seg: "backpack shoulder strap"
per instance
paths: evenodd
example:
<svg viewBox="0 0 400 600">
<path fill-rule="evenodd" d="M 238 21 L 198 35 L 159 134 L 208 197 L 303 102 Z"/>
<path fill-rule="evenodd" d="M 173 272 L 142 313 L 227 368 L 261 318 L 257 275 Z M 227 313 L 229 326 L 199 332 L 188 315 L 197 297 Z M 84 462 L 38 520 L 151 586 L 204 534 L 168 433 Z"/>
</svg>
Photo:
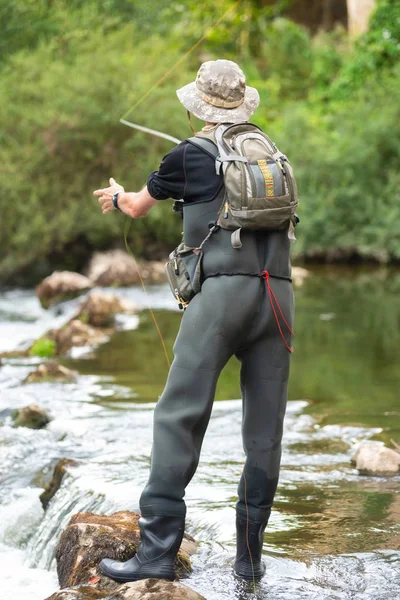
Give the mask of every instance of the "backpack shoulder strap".
<svg viewBox="0 0 400 600">
<path fill-rule="evenodd" d="M 186 141 L 195 146 L 198 147 L 211 157 L 215 159 L 219 156 L 219 151 L 217 146 L 211 139 L 195 136 L 187 139 Z"/>
</svg>

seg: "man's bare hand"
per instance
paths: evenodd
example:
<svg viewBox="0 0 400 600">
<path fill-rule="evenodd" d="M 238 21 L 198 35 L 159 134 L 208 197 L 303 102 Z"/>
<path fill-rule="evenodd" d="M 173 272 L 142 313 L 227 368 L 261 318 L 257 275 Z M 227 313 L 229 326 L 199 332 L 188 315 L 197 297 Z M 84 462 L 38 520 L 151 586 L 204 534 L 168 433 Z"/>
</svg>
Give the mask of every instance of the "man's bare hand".
<svg viewBox="0 0 400 600">
<path fill-rule="evenodd" d="M 123 209 L 123 198 L 124 188 L 120 185 L 112 178 L 109 178 L 110 187 L 102 189 L 96 190 L 93 193 L 93 195 L 98 197 L 98 200 L 101 205 L 102 213 L 105 214 L 113 210 L 117 210 L 113 207 L 112 197 L 115 193 L 119 191 L 121 192 L 118 197 L 118 204 L 121 209 Z"/>
</svg>

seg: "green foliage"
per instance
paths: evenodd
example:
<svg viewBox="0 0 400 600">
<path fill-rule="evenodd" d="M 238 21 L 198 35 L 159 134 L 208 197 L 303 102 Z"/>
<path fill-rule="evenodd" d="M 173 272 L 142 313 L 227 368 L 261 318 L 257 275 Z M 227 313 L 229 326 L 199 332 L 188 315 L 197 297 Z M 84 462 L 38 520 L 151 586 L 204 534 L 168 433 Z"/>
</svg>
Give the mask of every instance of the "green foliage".
<svg viewBox="0 0 400 600">
<path fill-rule="evenodd" d="M 398 167 L 400 156 L 400 67 L 392 75 L 381 79 L 379 88 L 372 82 L 352 97 L 351 101 L 333 106 L 329 112 L 319 113 L 310 111 L 305 104 L 291 108 L 284 113 L 276 139 L 278 145 L 289 145 L 291 158 L 295 166 L 300 192 L 302 219 L 297 250 L 314 256 L 348 257 L 355 254 L 375 257 L 379 261 L 385 262 L 393 258 L 400 259 L 400 224 L 399 213 L 400 191 L 400 174 Z"/>
<path fill-rule="evenodd" d="M 291 158 L 299 184 L 301 201 L 298 251 L 310 255 L 355 251 L 382 259 L 400 258 L 400 248 L 397 212 L 398 194 L 399 125 L 398 6 L 389 0 L 381 0 L 371 20 L 371 30 L 352 47 L 343 29 L 311 37 L 305 30 L 282 16 L 287 1 L 266 7 L 255 1 L 243 0 L 239 9 L 231 10 L 213 32 L 208 29 L 235 3 L 231 0 L 217 0 L 213 3 L 159 1 L 156 8 L 145 0 L 0 1 L 0 15 L 5 24 L 0 47 L 0 169 L 1 195 L 0 280 L 13 281 L 15 273 L 46 275 L 53 267 L 81 268 L 93 249 L 104 249 L 117 245 L 124 247 L 123 233 L 126 220 L 119 212 L 103 216 L 91 191 L 106 185 L 111 175 L 131 191 L 145 184 L 148 173 L 157 168 L 162 156 L 172 148 L 170 143 L 126 128 L 117 121 L 133 105 L 134 109 L 127 118 L 185 139 L 190 134 L 184 109 L 176 102 L 175 89 L 193 79 L 201 61 L 224 56 L 241 62 L 250 84 L 260 89 L 261 105 L 253 120 L 265 129 Z M 179 241 L 181 223 L 168 202 L 162 202 L 144 219 L 131 222 L 129 241 L 134 253 L 160 255 Z M 147 97 L 147 93 L 206 31 L 207 39 Z"/>
<path fill-rule="evenodd" d="M 379 77 L 389 73 L 400 62 L 400 3 L 396 0 L 378 0 L 377 7 L 371 16 L 368 31 L 357 40 L 354 54 L 344 67 L 337 80 L 332 87 L 332 97 L 341 99 L 350 97 L 352 93 L 363 86 L 370 80 L 379 86 Z"/>
<path fill-rule="evenodd" d="M 36 356 L 44 358 L 49 358 L 55 355 L 55 349 L 56 345 L 54 341 L 48 338 L 41 338 L 35 341 L 30 350 L 30 356 Z"/>
</svg>

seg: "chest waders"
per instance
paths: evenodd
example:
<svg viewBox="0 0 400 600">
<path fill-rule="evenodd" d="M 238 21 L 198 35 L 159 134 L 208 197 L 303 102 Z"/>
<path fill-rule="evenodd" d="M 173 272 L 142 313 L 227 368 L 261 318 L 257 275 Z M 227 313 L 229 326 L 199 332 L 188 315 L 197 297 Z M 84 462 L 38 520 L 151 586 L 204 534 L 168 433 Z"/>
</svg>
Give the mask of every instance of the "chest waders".
<svg viewBox="0 0 400 600">
<path fill-rule="evenodd" d="M 264 530 L 268 521 L 278 481 L 281 453 L 281 441 L 286 404 L 290 356 L 282 335 L 269 293 L 270 287 L 289 327 L 293 324 L 293 295 L 290 277 L 289 242 L 287 231 L 256 232 L 242 231 L 242 249 L 232 248 L 230 231 L 218 229 L 204 245 L 203 270 L 204 279 L 201 290 L 191 301 L 184 313 L 174 348 L 174 357 L 165 388 L 154 411 L 154 431 L 150 477 L 140 499 L 142 517 L 139 521 L 142 542 L 138 555 L 123 564 L 105 558 L 100 565 L 104 573 L 120 581 L 129 581 L 146 577 L 175 578 L 174 560 L 182 539 L 186 510 L 184 495 L 198 465 L 203 438 L 210 418 L 218 377 L 231 356 L 235 355 L 241 363 L 240 381 L 243 404 L 242 436 L 246 459 L 238 489 L 237 516 L 237 554 L 235 570 L 239 576 L 249 579 L 259 579 L 264 571 L 261 556 Z M 194 247 L 200 244 L 215 221 L 222 199 L 218 197 L 211 202 L 184 205 L 184 239 L 186 244 Z M 271 284 L 259 276 L 267 270 L 273 278 Z"/>
</svg>

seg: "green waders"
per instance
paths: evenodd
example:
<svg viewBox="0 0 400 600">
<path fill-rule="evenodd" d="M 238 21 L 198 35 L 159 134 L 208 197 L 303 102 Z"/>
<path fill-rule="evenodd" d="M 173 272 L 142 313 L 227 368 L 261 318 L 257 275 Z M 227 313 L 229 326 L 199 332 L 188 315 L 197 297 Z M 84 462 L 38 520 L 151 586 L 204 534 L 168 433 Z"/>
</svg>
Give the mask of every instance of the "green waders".
<svg viewBox="0 0 400 600">
<path fill-rule="evenodd" d="M 221 371 L 231 356 L 235 355 L 241 363 L 241 387 L 243 402 L 243 443 L 246 459 L 238 490 L 237 514 L 238 550 L 235 571 L 244 578 L 260 577 L 263 573 L 260 565 L 263 533 L 269 517 L 278 481 L 281 453 L 281 442 L 287 395 L 290 354 L 280 332 L 268 293 L 267 282 L 259 276 L 266 269 L 271 275 L 270 283 L 287 323 L 292 327 L 294 306 L 290 276 L 289 243 L 287 231 L 271 232 L 242 232 L 243 247 L 239 250 L 231 247 L 231 232 L 220 228 L 204 245 L 203 272 L 205 279 L 200 293 L 193 298 L 184 314 L 174 348 L 174 358 L 165 388 L 154 412 L 154 433 L 150 477 L 140 499 L 142 544 L 147 549 L 125 563 L 102 566 L 102 571 L 119 580 L 131 580 L 150 576 L 174 578 L 173 562 L 183 534 L 186 507 L 183 499 L 185 491 L 197 468 L 203 440 L 211 414 L 217 381 Z M 217 197 L 213 202 L 184 206 L 184 238 L 187 246 L 199 246 L 215 219 L 222 200 Z M 157 536 L 151 527 L 157 520 L 158 525 Z M 290 337 L 286 330 L 286 343 L 290 345 Z"/>
</svg>

